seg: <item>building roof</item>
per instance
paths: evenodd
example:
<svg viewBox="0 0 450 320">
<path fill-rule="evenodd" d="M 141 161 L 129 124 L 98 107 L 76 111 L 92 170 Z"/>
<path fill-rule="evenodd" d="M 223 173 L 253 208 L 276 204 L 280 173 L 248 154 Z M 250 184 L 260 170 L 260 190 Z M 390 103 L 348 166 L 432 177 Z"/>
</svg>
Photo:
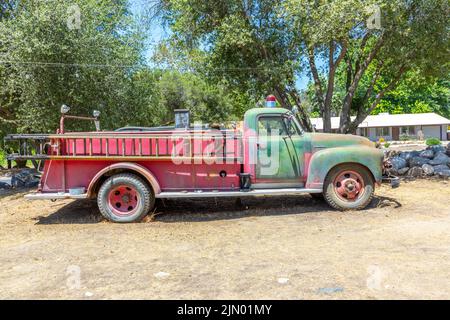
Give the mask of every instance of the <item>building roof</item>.
<svg viewBox="0 0 450 320">
<path fill-rule="evenodd" d="M 392 114 L 383 113 L 376 115 L 370 115 L 358 126 L 359 128 L 372 127 L 406 126 L 425 125 L 450 125 L 450 120 L 435 113 L 402 114 Z M 323 123 L 322 118 L 311 118 L 311 123 L 315 126 L 317 130 L 323 130 Z M 338 129 L 340 120 L 339 117 L 332 117 L 331 122 L 332 129 Z M 355 116 L 350 118 L 354 120 Z"/>
</svg>

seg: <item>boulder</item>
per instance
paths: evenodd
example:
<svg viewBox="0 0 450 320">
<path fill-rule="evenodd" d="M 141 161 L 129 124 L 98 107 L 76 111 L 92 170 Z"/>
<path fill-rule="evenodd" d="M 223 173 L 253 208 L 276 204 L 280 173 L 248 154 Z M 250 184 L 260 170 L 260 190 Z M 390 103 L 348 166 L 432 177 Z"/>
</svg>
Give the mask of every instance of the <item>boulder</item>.
<svg viewBox="0 0 450 320">
<path fill-rule="evenodd" d="M 450 163 L 450 157 L 445 154 L 442 152 L 438 152 L 435 156 L 429 163 L 429 164 L 434 165 L 445 165 L 449 163 Z"/>
<path fill-rule="evenodd" d="M 10 185 L 4 182 L 0 182 L 0 190 L 3 189 L 10 189 L 11 187 Z"/>
<path fill-rule="evenodd" d="M 416 166 L 420 167 L 424 164 L 428 164 L 430 160 L 431 159 L 420 157 L 421 156 L 417 156 L 412 158 L 408 160 L 409 164 L 409 167 L 416 167 Z"/>
<path fill-rule="evenodd" d="M 12 175 L 11 181 L 11 185 L 14 187 L 36 187 L 39 183 L 40 179 L 38 175 L 38 172 L 34 169 L 30 169 L 26 168 L 28 169 L 23 169 L 19 172 Z"/>
<path fill-rule="evenodd" d="M 393 150 L 383 149 L 383 152 L 386 158 L 391 158 L 396 157 L 402 152 L 396 151 L 398 150 Z"/>
<path fill-rule="evenodd" d="M 391 158 L 390 161 L 394 170 L 397 172 L 401 169 L 406 167 L 407 165 L 407 161 L 404 159 L 398 156 Z"/>
<path fill-rule="evenodd" d="M 406 174 L 409 170 L 409 167 L 405 167 L 403 168 L 398 170 L 397 173 L 398 175 L 402 175 Z"/>
<path fill-rule="evenodd" d="M 399 156 L 407 161 L 412 158 L 415 157 L 419 156 L 420 152 L 418 151 L 404 151 L 399 154 Z"/>
<path fill-rule="evenodd" d="M 433 166 L 434 171 L 436 174 L 441 171 L 449 170 L 450 168 L 446 165 L 435 165 L 437 166 Z"/>
<path fill-rule="evenodd" d="M 433 166 L 432 166 L 428 164 L 423 164 L 421 168 L 422 168 L 424 174 L 430 176 L 434 174 L 434 170 Z"/>
<path fill-rule="evenodd" d="M 423 175 L 423 171 L 421 167 L 416 166 L 411 168 L 410 168 L 407 174 L 408 176 L 415 177 L 419 177 Z"/>
<path fill-rule="evenodd" d="M 432 150 L 434 153 L 435 154 L 439 152 L 445 153 L 446 152 L 446 148 L 444 146 L 440 145 L 432 145 L 434 146 L 429 146 L 428 145 L 427 150 Z"/>
<path fill-rule="evenodd" d="M 428 149 L 426 150 L 425 150 L 420 153 L 420 157 L 425 158 L 432 159 L 434 156 L 434 151 L 432 149 Z"/>
<path fill-rule="evenodd" d="M 438 172 L 437 174 L 439 177 L 443 177 L 446 178 L 450 177 L 450 169 L 446 170 L 443 170 Z"/>
</svg>

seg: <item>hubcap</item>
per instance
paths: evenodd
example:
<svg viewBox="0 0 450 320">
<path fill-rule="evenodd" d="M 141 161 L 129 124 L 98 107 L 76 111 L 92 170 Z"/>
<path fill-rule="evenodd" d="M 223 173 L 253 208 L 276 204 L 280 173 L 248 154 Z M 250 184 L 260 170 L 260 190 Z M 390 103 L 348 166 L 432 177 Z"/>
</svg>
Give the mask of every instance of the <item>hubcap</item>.
<svg viewBox="0 0 450 320">
<path fill-rule="evenodd" d="M 337 175 L 334 181 L 334 186 L 336 193 L 342 200 L 351 202 L 357 200 L 364 192 L 364 181 L 359 173 L 351 170 L 347 170 L 342 172 Z"/>
<path fill-rule="evenodd" d="M 125 216 L 133 214 L 137 209 L 138 205 L 139 195 L 137 191 L 132 187 L 124 185 L 114 187 L 109 193 L 108 198 L 108 204 L 110 208 L 114 213 L 118 215 Z"/>
</svg>

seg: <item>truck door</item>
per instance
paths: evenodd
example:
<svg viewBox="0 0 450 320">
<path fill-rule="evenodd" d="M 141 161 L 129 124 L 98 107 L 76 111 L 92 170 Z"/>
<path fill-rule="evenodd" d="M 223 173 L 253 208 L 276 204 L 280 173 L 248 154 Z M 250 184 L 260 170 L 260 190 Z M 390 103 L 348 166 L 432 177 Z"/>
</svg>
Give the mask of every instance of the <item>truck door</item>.
<svg viewBox="0 0 450 320">
<path fill-rule="evenodd" d="M 256 180 L 251 186 L 255 188 L 274 188 L 303 187 L 303 176 L 301 159 L 303 159 L 303 150 L 302 137 L 299 130 L 288 116 L 278 114 L 274 115 L 259 115 L 257 122 L 257 160 L 255 166 L 255 172 Z"/>
</svg>

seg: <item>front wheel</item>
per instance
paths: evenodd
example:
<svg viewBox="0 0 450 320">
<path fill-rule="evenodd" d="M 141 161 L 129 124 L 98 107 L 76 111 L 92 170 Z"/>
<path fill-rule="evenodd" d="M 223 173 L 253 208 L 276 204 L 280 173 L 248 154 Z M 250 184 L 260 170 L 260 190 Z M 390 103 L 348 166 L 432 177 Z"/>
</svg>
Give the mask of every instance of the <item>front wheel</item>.
<svg viewBox="0 0 450 320">
<path fill-rule="evenodd" d="M 155 202 L 155 198 L 152 190 L 145 181 L 133 174 L 124 173 L 112 176 L 105 181 L 100 188 L 97 197 L 98 206 L 101 213 L 108 221 L 123 223 L 140 221 L 153 207 Z"/>
<path fill-rule="evenodd" d="M 339 210 L 356 210 L 363 209 L 371 202 L 374 192 L 374 182 L 370 172 L 363 166 L 356 164 L 344 164 L 331 169 L 325 180 L 324 187 L 324 193 L 325 199 L 330 206 Z"/>
</svg>

